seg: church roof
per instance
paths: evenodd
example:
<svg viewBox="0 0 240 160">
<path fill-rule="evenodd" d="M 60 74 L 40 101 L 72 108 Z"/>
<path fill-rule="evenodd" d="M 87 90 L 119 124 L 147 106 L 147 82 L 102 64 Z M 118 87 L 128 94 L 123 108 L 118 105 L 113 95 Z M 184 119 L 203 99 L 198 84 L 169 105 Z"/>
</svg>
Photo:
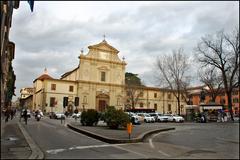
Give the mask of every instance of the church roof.
<svg viewBox="0 0 240 160">
<path fill-rule="evenodd" d="M 106 40 L 104 39 L 103 41 L 95 45 L 91 45 L 87 47 L 90 49 L 97 49 L 109 51 L 112 51 L 118 53 L 120 52 L 115 48 L 109 44 L 108 44 Z"/>
<path fill-rule="evenodd" d="M 79 68 L 79 66 L 74 69 L 70 71 L 65 73 L 62 75 L 61 74 L 61 78 L 59 79 L 61 79 L 69 75 L 73 72 Z"/>
<path fill-rule="evenodd" d="M 37 78 L 32 82 L 35 82 L 36 80 L 40 80 L 51 79 L 55 79 L 53 78 L 47 74 L 43 74 Z"/>
<path fill-rule="evenodd" d="M 37 78 L 32 82 L 35 82 L 37 80 L 42 80 L 40 81 L 47 79 L 55 79 L 53 78 L 47 74 L 43 74 Z"/>
</svg>

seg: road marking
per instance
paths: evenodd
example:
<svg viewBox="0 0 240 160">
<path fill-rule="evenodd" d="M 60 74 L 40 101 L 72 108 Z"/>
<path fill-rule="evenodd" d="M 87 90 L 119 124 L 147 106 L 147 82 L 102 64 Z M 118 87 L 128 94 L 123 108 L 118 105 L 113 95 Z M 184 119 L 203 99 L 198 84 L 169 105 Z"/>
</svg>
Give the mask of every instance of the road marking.
<svg viewBox="0 0 240 160">
<path fill-rule="evenodd" d="M 239 142 L 232 139 L 227 139 L 219 137 L 215 138 L 218 140 L 234 143 L 239 143 Z"/>
<path fill-rule="evenodd" d="M 142 154 L 128 149 L 123 148 L 119 146 L 115 146 L 116 148 L 127 151 L 128 152 L 130 152 L 143 157 L 146 158 L 148 158 L 147 155 Z M 131 144 L 133 144 L 132 142 Z M 139 144 L 139 143 L 138 142 L 138 144 Z"/>
<path fill-rule="evenodd" d="M 128 144 L 104 144 L 102 145 L 97 145 L 83 146 L 78 146 L 70 147 L 67 149 L 57 149 L 47 150 L 46 152 L 50 154 L 56 154 L 60 152 L 62 152 L 68 150 L 82 149 L 97 148 L 110 147 L 114 147 L 126 145 L 130 145 Z M 130 144 L 135 144 L 133 143 L 132 143 Z"/>
<path fill-rule="evenodd" d="M 170 155 L 160 150 L 157 151 L 165 156 L 170 157 Z"/>
<path fill-rule="evenodd" d="M 154 149 L 155 147 L 152 141 L 152 139 L 154 139 L 157 135 L 161 134 L 161 132 L 156 134 L 155 134 L 149 139 L 149 143 L 150 147 Z M 160 150 L 157 151 L 165 156 L 170 157 L 170 155 Z"/>
<path fill-rule="evenodd" d="M 152 137 L 150 140 L 149 138 L 149 143 L 151 148 L 155 148 L 152 142 Z"/>
<path fill-rule="evenodd" d="M 54 149 L 50 150 L 45 151 L 50 154 L 57 154 L 57 153 L 65 151 L 67 149 Z"/>
</svg>

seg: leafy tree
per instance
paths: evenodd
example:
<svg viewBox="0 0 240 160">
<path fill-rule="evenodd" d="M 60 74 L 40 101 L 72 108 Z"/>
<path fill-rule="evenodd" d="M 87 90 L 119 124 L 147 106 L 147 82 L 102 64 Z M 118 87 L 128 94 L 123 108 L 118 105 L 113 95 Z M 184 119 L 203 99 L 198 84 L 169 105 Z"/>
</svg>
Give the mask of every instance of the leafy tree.
<svg viewBox="0 0 240 160">
<path fill-rule="evenodd" d="M 9 65 L 9 70 L 7 80 L 7 90 L 5 96 L 6 94 L 5 100 L 6 106 L 10 104 L 12 99 L 13 95 L 15 95 L 15 83 L 16 77 L 13 70 L 11 63 Z"/>
<path fill-rule="evenodd" d="M 83 126 L 90 126 L 97 125 L 97 124 L 99 120 L 99 115 L 97 111 L 93 109 L 88 109 L 90 110 L 84 111 L 82 112 L 81 117 L 81 122 Z"/>
<path fill-rule="evenodd" d="M 126 127 L 127 123 L 131 122 L 130 121 L 129 116 L 121 110 L 115 110 L 117 109 L 113 106 L 108 106 L 106 111 L 104 115 L 105 122 L 107 123 L 107 127 L 108 126 L 112 129 L 116 129 L 120 127 L 118 126 Z"/>
</svg>

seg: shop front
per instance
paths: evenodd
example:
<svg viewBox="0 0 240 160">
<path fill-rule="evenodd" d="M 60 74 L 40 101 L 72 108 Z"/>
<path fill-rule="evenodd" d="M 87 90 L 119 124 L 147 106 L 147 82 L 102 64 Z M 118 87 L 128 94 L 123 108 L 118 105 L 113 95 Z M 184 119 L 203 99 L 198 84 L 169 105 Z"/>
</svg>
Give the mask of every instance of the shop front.
<svg viewBox="0 0 240 160">
<path fill-rule="evenodd" d="M 200 105 L 199 110 L 200 108 L 200 113 L 203 113 L 205 116 L 207 120 L 207 122 L 216 122 L 221 121 L 222 116 L 225 115 L 222 113 L 224 113 L 223 109 L 223 105 Z"/>
</svg>

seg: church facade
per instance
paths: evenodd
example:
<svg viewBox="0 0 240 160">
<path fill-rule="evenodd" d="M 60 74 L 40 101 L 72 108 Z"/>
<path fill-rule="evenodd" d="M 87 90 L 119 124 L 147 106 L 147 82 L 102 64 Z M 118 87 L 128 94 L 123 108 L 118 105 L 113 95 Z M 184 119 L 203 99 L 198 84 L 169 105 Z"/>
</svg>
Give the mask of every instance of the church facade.
<svg viewBox="0 0 240 160">
<path fill-rule="evenodd" d="M 104 40 L 96 45 L 92 45 L 88 47 L 89 51 L 85 56 L 82 51 L 79 57 L 79 65 L 74 69 L 63 74 L 60 79 L 55 79 L 48 75 L 47 71 L 42 75 L 34 80 L 33 85 L 34 89 L 32 110 L 40 109 L 45 112 L 63 112 L 67 111 L 71 112 L 76 109 L 80 111 L 87 109 L 95 109 L 98 111 L 104 111 L 107 105 L 114 106 L 119 109 L 125 109 L 127 97 L 125 86 L 125 76 L 126 62 L 120 59 L 118 55 L 119 51 Z M 174 98 L 172 90 L 148 87 L 144 87 L 143 93 L 135 107 L 138 108 L 151 108 L 162 113 L 177 113 L 177 102 Z M 68 104 L 64 109 L 63 105 L 64 97 L 68 97 Z M 184 113 L 183 106 L 186 104 L 181 100 L 181 109 Z M 78 103 L 75 99 L 79 99 Z"/>
</svg>

